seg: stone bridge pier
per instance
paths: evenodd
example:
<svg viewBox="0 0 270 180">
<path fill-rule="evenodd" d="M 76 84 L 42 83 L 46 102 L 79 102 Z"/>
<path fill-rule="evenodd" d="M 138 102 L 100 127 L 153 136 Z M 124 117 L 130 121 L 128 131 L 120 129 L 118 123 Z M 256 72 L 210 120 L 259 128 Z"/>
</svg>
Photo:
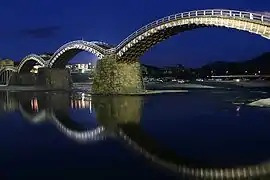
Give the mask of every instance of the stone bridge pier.
<svg viewBox="0 0 270 180">
<path fill-rule="evenodd" d="M 101 60 L 97 61 L 96 69 L 94 75 L 92 88 L 92 92 L 96 94 L 134 94 L 143 93 L 145 89 L 144 86 L 140 62 L 137 60 L 129 60 L 131 61 L 124 60 L 117 56 L 118 55 L 112 54 L 114 55 L 109 55 L 105 56 Z"/>
<path fill-rule="evenodd" d="M 43 87 L 41 88 L 60 90 L 69 90 L 72 84 L 70 73 L 68 69 L 62 69 L 50 68 L 44 67 L 46 68 L 40 68 L 37 74 L 32 73 L 28 72 L 19 72 L 21 73 L 14 72 L 11 77 L 9 81 L 9 85 L 33 86 L 41 87 Z"/>
<path fill-rule="evenodd" d="M 38 72 L 36 84 L 37 86 L 44 87 L 50 89 L 57 89 L 66 90 L 70 89 L 72 83 L 70 73 L 68 69 L 62 69 L 43 67 L 45 68 L 40 68 Z"/>
<path fill-rule="evenodd" d="M 31 86 L 35 85 L 36 81 L 36 74 L 30 73 L 31 72 L 27 73 L 21 73 L 13 72 L 9 80 L 9 85 L 18 85 Z"/>
</svg>

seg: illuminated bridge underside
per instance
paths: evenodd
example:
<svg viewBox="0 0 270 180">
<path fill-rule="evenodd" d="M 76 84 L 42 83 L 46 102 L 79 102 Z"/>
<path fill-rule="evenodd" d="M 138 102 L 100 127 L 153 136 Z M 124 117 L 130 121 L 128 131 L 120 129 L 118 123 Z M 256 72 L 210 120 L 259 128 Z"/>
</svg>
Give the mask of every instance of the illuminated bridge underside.
<svg viewBox="0 0 270 180">
<path fill-rule="evenodd" d="M 2 68 L 0 71 L 0 80 L 1 84 L 3 84 L 8 85 L 8 84 L 13 72 L 16 72 L 16 69 L 11 67 L 5 67 L 7 68 Z"/>
<path fill-rule="evenodd" d="M 135 59 L 142 55 L 149 49 L 156 44 L 162 41 L 167 39 L 172 36 L 180 33 L 185 31 L 203 27 L 224 27 L 236 29 L 246 31 L 260 35 L 265 38 L 270 39 L 270 23 L 264 23 L 258 20 L 252 20 L 245 18 L 236 17 L 212 16 L 200 16 L 202 17 L 195 16 L 197 17 L 176 18 L 172 18 L 163 23 L 159 23 L 159 25 L 151 25 L 155 26 L 139 33 L 137 31 L 137 35 L 130 35 L 135 37 L 128 39 L 130 40 L 125 40 L 117 46 L 117 54 L 124 59 L 130 60 L 131 59 Z"/>
<path fill-rule="evenodd" d="M 23 72 L 31 72 L 29 71 L 33 69 L 33 66 L 38 65 L 45 66 L 46 64 L 45 60 L 41 57 L 35 54 L 31 54 L 27 56 L 19 63 L 17 71 L 18 73 Z"/>
<path fill-rule="evenodd" d="M 227 10 L 221 10 L 216 9 L 212 10 L 204 10 L 187 12 L 166 17 L 153 22 L 141 28 L 129 36 L 116 47 L 108 50 L 112 55 L 107 56 L 98 62 L 92 90 L 96 93 L 119 94 L 123 94 L 136 93 L 144 91 L 141 78 L 141 71 L 139 67 L 135 62 L 138 62 L 138 58 L 144 54 L 149 49 L 158 43 L 182 32 L 198 28 L 207 27 L 226 27 L 246 31 L 260 35 L 265 38 L 270 39 L 270 17 L 260 14 L 246 12 Z M 111 58 L 111 57 L 116 54 L 115 58 Z M 116 63 L 113 64 L 114 60 Z"/>
<path fill-rule="evenodd" d="M 106 50 L 107 49 L 111 48 L 110 47 L 109 45 L 105 43 L 81 41 L 72 41 L 74 42 L 70 42 L 64 45 L 57 50 L 51 58 L 50 62 L 49 63 L 49 67 L 52 67 L 63 68 L 67 63 L 69 61 L 80 52 L 85 51 L 91 53 L 95 55 L 100 59 L 102 59 L 106 53 Z M 106 47 L 107 48 L 105 49 L 104 47 Z"/>
</svg>

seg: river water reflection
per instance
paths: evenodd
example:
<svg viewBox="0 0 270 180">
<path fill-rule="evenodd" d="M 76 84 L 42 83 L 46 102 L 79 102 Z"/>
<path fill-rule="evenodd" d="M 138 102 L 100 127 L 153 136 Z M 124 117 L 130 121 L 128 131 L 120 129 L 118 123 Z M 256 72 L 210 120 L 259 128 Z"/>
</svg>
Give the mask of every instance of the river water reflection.
<svg viewBox="0 0 270 180">
<path fill-rule="evenodd" d="M 53 178 L 68 178 L 73 177 L 77 179 L 87 178 L 102 179 L 114 178 L 123 179 L 196 179 L 204 178 L 233 179 L 250 177 L 254 179 L 265 178 L 270 171 L 270 135 L 270 110 L 266 108 L 259 108 L 249 107 L 242 104 L 257 98 L 269 97 L 269 93 L 260 91 L 245 92 L 238 90 L 203 90 L 168 95 L 138 96 L 92 96 L 86 93 L 78 92 L 74 93 L 52 92 L 1 92 L 0 134 L 1 156 L 0 166 L 2 175 L 4 179 L 25 177 L 32 178 L 48 177 Z"/>
</svg>

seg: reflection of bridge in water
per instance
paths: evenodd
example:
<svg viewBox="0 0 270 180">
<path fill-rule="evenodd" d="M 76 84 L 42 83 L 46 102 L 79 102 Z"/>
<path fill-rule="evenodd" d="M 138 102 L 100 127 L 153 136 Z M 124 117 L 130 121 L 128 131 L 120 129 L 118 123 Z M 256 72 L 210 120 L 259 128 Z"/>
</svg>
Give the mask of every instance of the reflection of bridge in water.
<svg viewBox="0 0 270 180">
<path fill-rule="evenodd" d="M 122 142 L 135 152 L 140 154 L 147 159 L 164 168 L 185 176 L 199 178 L 222 179 L 260 178 L 262 176 L 267 176 L 270 172 L 270 162 L 265 162 L 248 166 L 230 167 L 217 167 L 205 164 L 205 162 L 199 162 L 195 160 L 183 158 L 178 156 L 175 151 L 166 148 L 145 132 L 139 125 L 140 120 L 143 107 L 143 101 L 142 97 L 136 96 L 129 96 L 107 97 L 97 96 L 91 97 L 84 94 L 72 97 L 68 94 L 45 94 L 45 93 L 30 95 L 24 94 L 13 93 L 6 93 L 4 98 L 0 98 L 8 102 L 13 101 L 17 101 L 12 103 L 17 107 L 12 107 L 12 110 L 18 109 L 24 118 L 33 123 L 41 123 L 44 121 L 49 120 L 66 136 L 79 142 L 94 142 L 106 139 L 106 137 L 113 138 Z M 88 129 L 76 122 L 72 121 L 67 112 L 68 108 L 77 109 L 91 109 L 90 113 L 95 112 L 99 125 L 93 129 Z"/>
</svg>

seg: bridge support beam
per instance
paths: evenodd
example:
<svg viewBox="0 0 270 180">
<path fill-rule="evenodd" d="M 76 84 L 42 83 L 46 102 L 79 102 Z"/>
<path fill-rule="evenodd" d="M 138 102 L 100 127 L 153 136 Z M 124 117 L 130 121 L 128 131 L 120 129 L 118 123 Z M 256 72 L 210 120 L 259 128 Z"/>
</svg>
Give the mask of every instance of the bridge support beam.
<svg viewBox="0 0 270 180">
<path fill-rule="evenodd" d="M 142 93 L 144 90 L 144 85 L 142 76 L 141 67 L 139 61 L 124 61 L 116 55 L 109 55 L 98 61 L 94 75 L 92 90 L 93 93 L 98 94 L 131 94 Z"/>
</svg>

